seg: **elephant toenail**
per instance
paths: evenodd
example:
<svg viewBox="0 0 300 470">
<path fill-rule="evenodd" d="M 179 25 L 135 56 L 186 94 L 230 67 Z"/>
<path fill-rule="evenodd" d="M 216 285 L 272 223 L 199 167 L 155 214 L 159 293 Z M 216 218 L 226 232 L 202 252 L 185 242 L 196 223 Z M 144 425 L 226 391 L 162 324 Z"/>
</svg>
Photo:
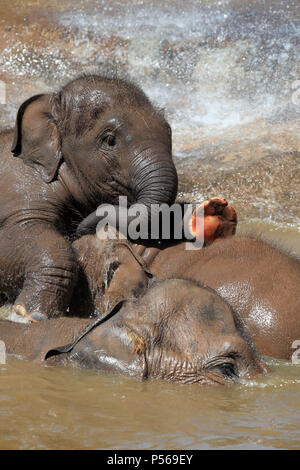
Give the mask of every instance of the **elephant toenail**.
<svg viewBox="0 0 300 470">
<path fill-rule="evenodd" d="M 47 319 L 46 315 L 42 313 L 38 312 L 34 312 L 30 314 L 31 319 L 37 321 L 43 321 Z"/>
</svg>

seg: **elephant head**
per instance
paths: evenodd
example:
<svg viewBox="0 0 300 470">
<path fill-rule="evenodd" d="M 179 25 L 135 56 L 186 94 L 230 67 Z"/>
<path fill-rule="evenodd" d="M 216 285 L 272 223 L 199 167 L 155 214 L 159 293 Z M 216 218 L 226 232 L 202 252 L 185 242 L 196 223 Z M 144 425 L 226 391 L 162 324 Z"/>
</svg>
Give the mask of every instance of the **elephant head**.
<svg viewBox="0 0 300 470">
<path fill-rule="evenodd" d="M 96 75 L 91 75 L 75 79 L 62 88 L 58 93 L 37 95 L 30 98 L 21 105 L 17 115 L 12 152 L 26 164 L 34 168 L 41 179 L 47 184 L 58 180 L 69 190 L 75 200 L 84 206 L 87 214 L 103 203 L 117 204 L 119 196 L 127 196 L 129 205 L 141 203 L 148 207 L 152 203 L 173 203 L 177 193 L 177 173 L 172 160 L 171 129 L 161 112 L 155 109 L 141 89 L 126 80 L 104 78 Z"/>
<path fill-rule="evenodd" d="M 267 370 L 252 346 L 244 335 L 242 328 L 228 304 L 213 291 L 192 281 L 180 279 L 173 279 L 155 283 L 138 299 L 121 302 L 103 319 L 85 330 L 73 344 L 47 352 L 46 361 L 50 363 L 70 363 L 103 371 L 117 372 L 144 379 L 158 379 L 186 384 L 227 384 L 237 382 L 242 378 L 249 378 Z"/>
</svg>

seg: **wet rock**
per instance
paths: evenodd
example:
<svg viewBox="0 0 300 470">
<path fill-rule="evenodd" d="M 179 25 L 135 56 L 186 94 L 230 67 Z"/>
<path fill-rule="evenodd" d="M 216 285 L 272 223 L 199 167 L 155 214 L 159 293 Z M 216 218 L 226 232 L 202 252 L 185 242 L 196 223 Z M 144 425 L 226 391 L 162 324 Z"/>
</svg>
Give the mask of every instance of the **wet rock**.
<svg viewBox="0 0 300 470">
<path fill-rule="evenodd" d="M 179 199 L 186 201 L 201 201 L 216 196 L 223 196 L 234 206 L 238 214 L 239 221 L 246 221 L 252 218 L 266 219 L 285 224 L 291 224 L 300 228 L 300 151 L 275 153 L 264 151 L 260 155 L 244 156 L 241 152 L 231 158 L 230 154 L 223 153 L 223 158 L 219 155 L 219 165 L 216 158 L 212 159 L 206 158 L 200 159 L 193 157 L 175 159 L 179 177 Z"/>
</svg>

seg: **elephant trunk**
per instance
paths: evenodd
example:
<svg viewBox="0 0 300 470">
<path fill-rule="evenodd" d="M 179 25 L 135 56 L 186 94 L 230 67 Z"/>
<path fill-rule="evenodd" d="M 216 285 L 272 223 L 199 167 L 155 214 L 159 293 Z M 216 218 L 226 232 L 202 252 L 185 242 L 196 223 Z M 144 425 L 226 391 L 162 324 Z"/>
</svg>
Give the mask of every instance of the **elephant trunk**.
<svg viewBox="0 0 300 470">
<path fill-rule="evenodd" d="M 139 162 L 134 169 L 132 180 L 137 183 L 133 185 L 137 204 L 138 203 L 143 204 L 148 207 L 151 204 L 162 204 L 164 203 L 170 205 L 174 203 L 177 194 L 178 180 L 176 169 L 170 155 L 162 156 L 156 154 L 156 155 L 151 158 L 143 159 L 142 163 Z"/>
<path fill-rule="evenodd" d="M 151 222 L 151 215 L 154 215 L 158 210 L 159 205 L 164 204 L 169 206 L 173 204 L 176 198 L 178 185 L 178 178 L 175 166 L 169 154 L 167 153 L 161 155 L 156 155 L 151 158 L 144 159 L 142 163 L 137 166 L 133 180 L 138 182 L 135 187 L 136 208 L 140 205 L 145 208 L 139 216 L 141 233 L 140 238 L 147 238 L 150 232 Z M 148 227 L 147 233 L 143 232 L 143 227 Z M 135 205 L 130 208 L 130 212 L 134 211 Z"/>
<path fill-rule="evenodd" d="M 119 206 L 115 216 L 110 221 L 110 214 L 104 216 L 106 206 L 102 206 L 101 214 L 97 210 L 83 220 L 77 229 L 77 235 L 81 236 L 86 234 L 95 232 L 96 224 L 105 219 L 105 222 L 111 225 L 116 224 L 117 228 L 121 231 L 123 230 L 119 228 L 126 228 L 126 236 L 128 235 L 127 228 L 137 216 L 136 211 L 139 215 L 140 239 L 149 239 L 151 216 L 158 209 L 158 205 L 165 204 L 172 205 L 176 199 L 178 184 L 178 178 L 176 169 L 171 157 L 170 152 L 162 151 L 154 153 L 150 149 L 136 154 L 132 167 L 130 178 L 131 179 L 135 203 L 130 208 Z"/>
</svg>

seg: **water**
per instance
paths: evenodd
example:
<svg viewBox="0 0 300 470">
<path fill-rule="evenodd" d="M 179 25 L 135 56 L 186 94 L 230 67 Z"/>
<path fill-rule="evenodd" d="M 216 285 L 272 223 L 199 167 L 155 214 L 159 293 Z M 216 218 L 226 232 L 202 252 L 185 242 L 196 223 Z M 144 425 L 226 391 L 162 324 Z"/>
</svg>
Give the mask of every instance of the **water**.
<svg viewBox="0 0 300 470">
<path fill-rule="evenodd" d="M 299 367 L 276 361 L 269 361 L 273 372 L 270 376 L 247 385 L 219 388 L 202 389 L 195 386 L 182 386 L 158 383 L 138 382 L 132 379 L 101 375 L 94 372 L 82 370 L 56 369 L 11 359 L 6 366 L 0 366 L 0 403 L 1 429 L 0 448 L 13 449 L 149 449 L 202 449 L 221 448 L 260 449 L 299 448 L 299 415 L 294 411 L 299 409 Z"/>
<path fill-rule="evenodd" d="M 184 151 L 187 138 L 197 138 L 197 132 L 212 134 L 221 133 L 231 127 L 252 122 L 262 118 L 282 121 L 282 115 L 299 119 L 300 114 L 297 96 L 299 73 L 300 30 L 299 13 L 300 7 L 298 1 L 205 1 L 187 0 L 183 3 L 177 0 L 159 2 L 143 1 L 132 2 L 126 1 L 75 1 L 71 3 L 65 0 L 48 2 L 51 6 L 45 7 L 42 2 L 31 2 L 31 8 L 21 1 L 17 12 L 3 1 L 2 6 L 3 11 L 4 41 L 1 60 L 1 70 L 4 76 L 13 76 L 14 80 L 24 77 L 38 83 L 39 88 L 59 83 L 83 70 L 114 71 L 127 74 L 141 84 L 151 97 L 161 107 L 166 107 L 175 135 L 176 149 Z M 191 131 L 186 135 L 187 126 Z"/>
<path fill-rule="evenodd" d="M 238 233 L 259 233 L 300 255 L 300 132 L 300 5 L 298 0 L 219 0 L 118 1 L 98 0 L 7 1 L 0 0 L 0 78 L 6 85 L 6 105 L 0 105 L 0 129 L 12 126 L 18 106 L 32 94 L 54 90 L 81 72 L 96 72 L 129 77 L 141 85 L 158 107 L 165 108 L 165 113 L 172 126 L 174 155 L 180 178 L 179 198 L 200 200 L 217 195 L 227 197 L 237 209 L 240 223 Z M 269 360 L 272 373 L 256 382 L 221 389 L 138 382 L 134 380 L 84 371 L 47 367 L 9 358 L 7 364 L 0 367 L 0 448 L 18 449 L 156 448 L 243 448 L 258 449 L 299 448 L 299 365 Z"/>
</svg>

